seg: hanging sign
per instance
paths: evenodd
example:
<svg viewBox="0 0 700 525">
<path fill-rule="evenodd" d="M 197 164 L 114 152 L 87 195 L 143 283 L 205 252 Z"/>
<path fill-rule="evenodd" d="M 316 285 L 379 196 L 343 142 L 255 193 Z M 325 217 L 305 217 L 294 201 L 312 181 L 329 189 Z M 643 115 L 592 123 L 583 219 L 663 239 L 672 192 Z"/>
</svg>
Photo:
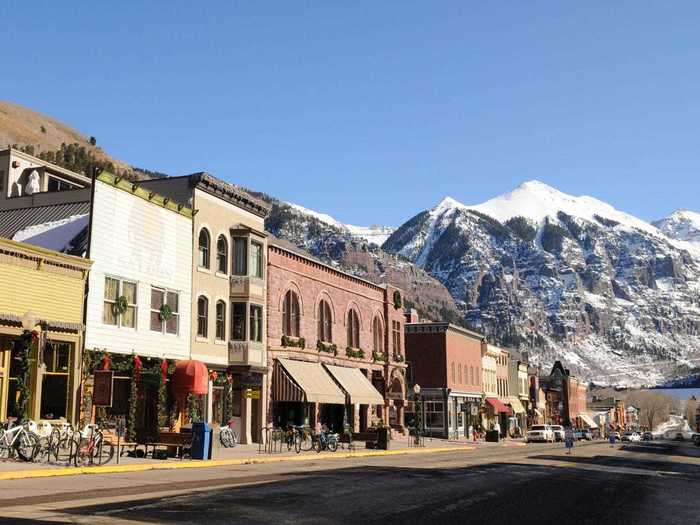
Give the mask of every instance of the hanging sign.
<svg viewBox="0 0 700 525">
<path fill-rule="evenodd" d="M 249 399 L 260 399 L 260 390 L 256 389 L 246 389 L 245 392 L 245 397 Z"/>
<path fill-rule="evenodd" d="M 111 370 L 94 371 L 93 406 L 110 407 L 112 406 L 113 389 L 113 378 L 114 372 Z"/>
</svg>

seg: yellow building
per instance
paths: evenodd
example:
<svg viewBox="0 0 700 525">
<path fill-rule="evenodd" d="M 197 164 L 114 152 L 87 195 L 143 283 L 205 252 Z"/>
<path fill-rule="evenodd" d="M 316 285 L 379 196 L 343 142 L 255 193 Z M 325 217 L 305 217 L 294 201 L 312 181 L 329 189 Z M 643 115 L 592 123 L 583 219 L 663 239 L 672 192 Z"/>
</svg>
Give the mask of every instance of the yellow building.
<svg viewBox="0 0 700 525">
<path fill-rule="evenodd" d="M 20 418 L 23 414 L 34 420 L 64 418 L 75 424 L 79 409 L 80 367 L 83 342 L 83 316 L 86 278 L 92 262 L 88 260 L 6 239 L 0 237 L 0 421 L 10 418 Z M 27 403 L 21 403 L 26 396 Z"/>
</svg>

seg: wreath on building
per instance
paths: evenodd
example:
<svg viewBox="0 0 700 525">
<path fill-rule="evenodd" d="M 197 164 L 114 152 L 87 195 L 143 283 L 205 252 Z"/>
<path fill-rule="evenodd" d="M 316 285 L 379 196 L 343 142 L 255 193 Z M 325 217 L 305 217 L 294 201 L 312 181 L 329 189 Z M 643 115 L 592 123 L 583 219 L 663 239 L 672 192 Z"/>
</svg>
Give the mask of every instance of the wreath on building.
<svg viewBox="0 0 700 525">
<path fill-rule="evenodd" d="M 165 304 L 163 304 L 160 309 L 159 316 L 161 320 L 166 322 L 170 320 L 172 317 L 173 313 L 172 309 L 169 305 Z"/>
<path fill-rule="evenodd" d="M 126 297 L 122 295 L 117 298 L 115 303 L 114 306 L 114 312 L 119 315 L 124 314 L 126 311 L 128 306 L 128 302 Z"/>
<path fill-rule="evenodd" d="M 402 306 L 402 298 L 400 293 L 398 290 L 393 292 L 393 301 L 395 309 L 400 309 Z"/>
</svg>

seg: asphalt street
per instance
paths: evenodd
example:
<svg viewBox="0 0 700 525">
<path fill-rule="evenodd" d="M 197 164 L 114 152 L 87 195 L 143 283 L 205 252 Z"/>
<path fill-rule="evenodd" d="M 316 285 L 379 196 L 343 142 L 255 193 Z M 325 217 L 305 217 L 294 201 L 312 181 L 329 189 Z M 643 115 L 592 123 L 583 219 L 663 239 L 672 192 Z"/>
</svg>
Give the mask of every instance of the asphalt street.
<svg viewBox="0 0 700 525">
<path fill-rule="evenodd" d="M 167 523 L 171 524 L 266 523 L 350 524 L 403 523 L 587 524 L 687 524 L 700 523 L 700 449 L 687 443 L 656 442 L 613 447 L 600 443 L 578 445 L 570 456 L 558 445 L 534 445 L 473 450 L 462 452 L 314 462 L 311 455 L 308 463 L 253 465 L 200 469 L 0 482 L 0 523 Z"/>
</svg>

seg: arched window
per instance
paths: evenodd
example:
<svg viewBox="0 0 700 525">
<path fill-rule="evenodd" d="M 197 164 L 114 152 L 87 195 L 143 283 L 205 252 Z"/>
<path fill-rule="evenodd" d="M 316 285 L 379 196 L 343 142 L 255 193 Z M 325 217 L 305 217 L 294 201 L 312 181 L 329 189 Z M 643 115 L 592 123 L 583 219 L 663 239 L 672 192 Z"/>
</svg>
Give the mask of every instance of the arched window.
<svg viewBox="0 0 700 525">
<path fill-rule="evenodd" d="M 330 307 L 327 301 L 321 299 L 318 309 L 318 340 L 325 342 L 332 342 L 332 320 Z"/>
<path fill-rule="evenodd" d="M 456 382 L 456 378 L 455 363 L 453 362 L 451 362 L 451 370 L 452 382 L 454 383 Z"/>
<path fill-rule="evenodd" d="M 199 235 L 198 243 L 199 249 L 199 256 L 198 265 L 203 268 L 210 268 L 210 234 L 206 228 L 201 228 Z"/>
<path fill-rule="evenodd" d="M 228 244 L 226 239 L 224 235 L 219 235 L 217 242 L 217 271 L 221 273 L 227 273 L 228 248 Z"/>
<path fill-rule="evenodd" d="M 462 381 L 462 366 L 460 362 L 458 365 L 458 381 L 461 385 Z"/>
<path fill-rule="evenodd" d="M 283 304 L 283 335 L 291 337 L 299 337 L 300 328 L 299 327 L 299 301 L 296 293 L 290 290 L 285 293 Z"/>
<path fill-rule="evenodd" d="M 226 341 L 226 302 L 219 300 L 216 304 L 216 339 L 220 341 Z"/>
<path fill-rule="evenodd" d="M 199 296 L 197 304 L 197 336 L 205 338 L 208 336 L 208 299 L 204 296 Z"/>
<path fill-rule="evenodd" d="M 379 353 L 383 353 L 383 331 L 381 319 L 378 317 L 373 318 L 373 324 L 372 328 L 373 334 L 373 351 Z"/>
<path fill-rule="evenodd" d="M 348 313 L 347 326 L 347 346 L 353 348 L 360 348 L 360 338 L 359 317 L 357 313 L 354 309 L 350 309 Z"/>
</svg>

